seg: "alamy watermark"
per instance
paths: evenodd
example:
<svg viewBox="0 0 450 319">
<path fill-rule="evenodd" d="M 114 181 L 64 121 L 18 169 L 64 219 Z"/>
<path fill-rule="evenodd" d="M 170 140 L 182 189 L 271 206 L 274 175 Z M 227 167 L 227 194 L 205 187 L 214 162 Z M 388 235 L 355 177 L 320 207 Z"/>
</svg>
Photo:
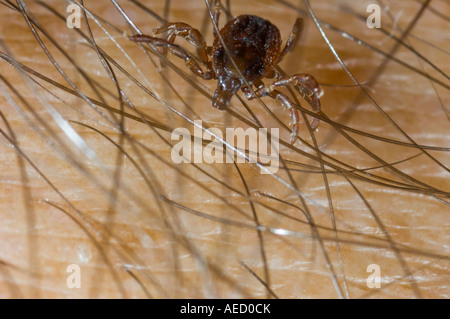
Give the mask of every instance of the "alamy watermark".
<svg viewBox="0 0 450 319">
<path fill-rule="evenodd" d="M 368 17 L 366 21 L 367 26 L 371 29 L 376 28 L 381 28 L 381 9 L 379 5 L 377 4 L 369 4 L 367 7 L 366 12 L 371 13 Z"/>
<path fill-rule="evenodd" d="M 366 271 L 372 274 L 367 277 L 366 284 L 369 289 L 377 288 L 381 288 L 381 269 L 379 265 L 377 264 L 370 264 L 369 266 L 368 264 Z"/>
<path fill-rule="evenodd" d="M 81 9 L 78 5 L 74 4 L 70 4 L 69 6 L 68 4 L 66 11 L 71 14 L 67 17 L 66 22 L 68 28 L 81 28 Z"/>
<path fill-rule="evenodd" d="M 171 139 L 180 141 L 174 145 L 171 154 L 172 161 L 177 164 L 184 163 L 233 163 L 236 155 L 236 163 L 258 163 L 262 174 L 273 174 L 277 172 L 279 167 L 279 128 L 270 128 L 270 135 L 265 127 L 258 130 L 254 128 L 226 128 L 225 137 L 223 135 L 221 130 L 217 128 L 209 128 L 206 132 L 203 128 L 201 120 L 196 120 L 194 123 L 193 137 L 187 128 L 177 128 L 172 132 Z"/>
<path fill-rule="evenodd" d="M 66 271 L 66 272 L 71 274 L 67 276 L 66 283 L 67 287 L 71 289 L 76 288 L 81 288 L 81 269 L 79 265 L 75 264 L 71 264 L 67 266 Z"/>
</svg>

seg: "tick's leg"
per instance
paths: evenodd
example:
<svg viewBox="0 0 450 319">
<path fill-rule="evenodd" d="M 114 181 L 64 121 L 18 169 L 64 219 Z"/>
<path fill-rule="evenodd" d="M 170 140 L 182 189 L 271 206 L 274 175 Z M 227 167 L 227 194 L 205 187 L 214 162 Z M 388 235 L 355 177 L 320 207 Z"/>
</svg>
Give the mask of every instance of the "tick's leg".
<svg viewBox="0 0 450 319">
<path fill-rule="evenodd" d="M 178 57 L 185 60 L 186 65 L 192 72 L 198 76 L 204 78 L 202 79 L 208 80 L 214 78 L 214 72 L 211 70 L 203 71 L 197 62 L 183 49 L 181 47 L 166 40 L 145 35 L 134 35 L 128 38 L 136 42 L 145 42 L 150 43 L 157 47 L 167 48 L 169 52 Z"/>
<path fill-rule="evenodd" d="M 169 35 L 166 40 L 172 44 L 175 40 L 176 36 L 181 36 L 196 47 L 198 56 L 204 65 L 208 65 L 208 58 L 206 46 L 206 43 L 200 31 L 196 29 L 185 23 L 177 22 L 171 23 L 160 27 L 154 30 L 154 34 L 159 34 L 168 31 Z"/>
<path fill-rule="evenodd" d="M 213 70 L 213 47 L 211 46 L 207 46 L 206 49 L 209 60 L 207 66 L 207 67 L 209 70 Z"/>
<path fill-rule="evenodd" d="M 221 11 L 221 5 L 220 0 L 215 0 L 214 11 L 213 19 L 216 27 L 213 30 L 213 34 L 215 39 L 217 36 L 217 31 L 215 30 L 220 30 L 219 27 L 219 19 Z"/>
<path fill-rule="evenodd" d="M 283 59 L 286 54 L 287 53 L 294 49 L 296 45 L 299 41 L 301 37 L 304 25 L 303 20 L 302 18 L 297 18 L 289 37 L 284 48 L 281 53 L 279 58 L 278 61 L 279 62 Z"/>
<path fill-rule="evenodd" d="M 323 91 L 320 87 L 316 80 L 311 75 L 307 74 L 296 74 L 291 76 L 284 76 L 280 77 L 269 86 L 269 91 L 274 90 L 274 88 L 279 87 L 291 85 L 295 86 L 299 91 L 303 98 L 310 104 L 314 112 L 319 112 L 321 108 L 320 102 L 319 98 L 323 95 Z M 319 121 L 317 118 L 313 118 L 313 123 L 312 121 L 311 126 L 314 130 L 318 127 Z"/>
<path fill-rule="evenodd" d="M 287 96 L 276 90 L 271 90 L 266 87 L 259 87 L 256 91 L 252 92 L 247 86 L 241 90 L 245 93 L 245 95 L 248 100 L 252 100 L 258 97 L 270 96 L 275 99 L 280 101 L 285 108 L 289 110 L 290 113 L 291 123 L 293 126 L 291 135 L 290 139 L 290 143 L 293 145 L 298 138 L 298 134 L 300 121 L 299 122 L 300 117 L 298 111 L 294 106 L 291 100 Z"/>
</svg>

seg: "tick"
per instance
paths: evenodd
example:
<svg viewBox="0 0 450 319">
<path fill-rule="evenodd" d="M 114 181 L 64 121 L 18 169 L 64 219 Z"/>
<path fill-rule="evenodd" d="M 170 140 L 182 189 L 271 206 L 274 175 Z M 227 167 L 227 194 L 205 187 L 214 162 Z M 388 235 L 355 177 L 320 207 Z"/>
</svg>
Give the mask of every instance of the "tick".
<svg viewBox="0 0 450 319">
<path fill-rule="evenodd" d="M 299 114 L 292 101 L 284 94 L 277 90 L 278 88 L 292 85 L 312 107 L 313 111 L 320 112 L 320 98 L 323 92 L 319 85 L 312 75 L 300 73 L 289 76 L 280 75 L 275 69 L 288 52 L 293 50 L 295 46 L 300 40 L 303 28 L 303 19 L 297 18 L 292 31 L 283 49 L 280 32 L 278 28 L 266 19 L 252 15 L 241 15 L 228 22 L 217 34 L 215 27 L 213 45 L 208 47 L 200 31 L 185 23 L 179 22 L 168 23 L 154 30 L 154 35 L 167 33 L 166 39 L 141 34 L 133 35 L 129 39 L 136 42 L 147 42 L 162 48 L 162 53 L 166 55 L 167 51 L 185 61 L 187 67 L 196 75 L 206 80 L 217 80 L 217 86 L 211 103 L 214 108 L 223 109 L 228 106 L 233 95 L 241 89 L 248 100 L 267 96 L 279 100 L 284 107 L 289 110 L 293 127 L 290 141 L 292 145 L 297 139 L 299 128 Z M 178 35 L 195 46 L 199 60 L 204 68 L 182 47 L 173 43 Z M 219 1 L 216 1 L 216 8 L 214 14 L 214 22 L 219 31 L 218 24 L 220 12 Z M 315 130 L 319 123 L 318 118 L 314 118 L 310 126 Z M 270 85 L 266 86 L 263 82 L 264 78 L 275 79 Z"/>
</svg>

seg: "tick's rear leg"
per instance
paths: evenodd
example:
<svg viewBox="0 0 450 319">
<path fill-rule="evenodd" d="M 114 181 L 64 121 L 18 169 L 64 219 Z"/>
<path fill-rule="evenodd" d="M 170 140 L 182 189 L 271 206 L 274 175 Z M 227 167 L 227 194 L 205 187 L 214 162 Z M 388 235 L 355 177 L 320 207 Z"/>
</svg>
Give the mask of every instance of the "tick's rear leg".
<svg viewBox="0 0 450 319">
<path fill-rule="evenodd" d="M 252 100 L 258 97 L 270 96 L 275 99 L 280 101 L 285 108 L 289 110 L 290 113 L 291 123 L 293 126 L 291 135 L 290 139 L 290 143 L 293 145 L 298 138 L 299 126 L 300 123 L 299 120 L 300 119 L 298 111 L 294 106 L 291 100 L 287 96 L 276 90 L 271 90 L 267 87 L 261 86 L 253 92 L 247 87 L 243 88 L 242 90 L 245 94 L 245 95 L 248 100 Z"/>
<path fill-rule="evenodd" d="M 204 71 L 202 69 L 192 56 L 191 56 L 183 49 L 181 47 L 166 40 L 145 35 L 134 35 L 128 38 L 136 42 L 145 42 L 150 43 L 157 47 L 167 48 L 169 52 L 178 57 L 185 60 L 186 66 L 195 74 L 203 79 L 208 80 L 214 78 L 214 71 L 210 70 Z"/>
<path fill-rule="evenodd" d="M 320 87 L 316 80 L 309 74 L 297 74 L 290 76 L 281 76 L 269 86 L 269 91 L 273 90 L 277 87 L 281 87 L 291 85 L 295 86 L 304 99 L 310 104 L 314 112 L 319 112 L 321 109 L 320 98 L 323 94 L 323 91 Z M 311 125 L 312 129 L 316 129 L 319 124 L 319 119 L 313 118 Z"/>
<path fill-rule="evenodd" d="M 220 0 L 215 0 L 214 5 L 213 23 L 215 24 L 215 27 L 213 27 L 213 34 L 215 39 L 218 35 L 217 31 L 215 30 L 220 30 L 219 27 L 219 19 L 221 11 L 222 10 Z"/>
<path fill-rule="evenodd" d="M 169 32 L 167 39 L 168 42 L 173 43 L 175 40 L 176 36 L 182 37 L 195 46 L 197 51 L 198 56 L 204 65 L 207 66 L 208 64 L 208 59 L 206 43 L 200 31 L 185 23 L 179 22 L 171 23 L 160 27 L 154 30 L 154 35 L 159 34 L 163 32 Z M 165 51 L 163 48 L 163 54 Z"/>
<path fill-rule="evenodd" d="M 304 26 L 303 19 L 301 18 L 297 18 L 285 46 L 282 51 L 278 60 L 279 63 L 282 60 L 286 54 L 287 53 L 293 50 L 298 42 L 300 41 L 302 33 Z"/>
</svg>

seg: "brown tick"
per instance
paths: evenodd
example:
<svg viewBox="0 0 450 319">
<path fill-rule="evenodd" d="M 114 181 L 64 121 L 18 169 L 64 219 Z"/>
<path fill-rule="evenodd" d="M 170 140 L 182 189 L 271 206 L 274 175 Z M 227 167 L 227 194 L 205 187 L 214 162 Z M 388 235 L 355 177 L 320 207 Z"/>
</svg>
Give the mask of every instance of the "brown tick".
<svg viewBox="0 0 450 319">
<path fill-rule="evenodd" d="M 196 29 L 187 24 L 180 22 L 168 23 L 154 30 L 155 35 L 164 32 L 168 32 L 167 38 L 163 39 L 141 34 L 131 36 L 130 40 L 137 42 L 147 42 L 162 48 L 163 55 L 168 51 L 178 57 L 184 59 L 187 66 L 193 73 L 206 80 L 217 79 L 218 83 L 212 102 L 214 108 L 223 109 L 228 105 L 233 95 L 241 88 L 247 99 L 251 100 L 260 97 L 269 96 L 280 101 L 284 107 L 290 111 L 290 115 L 293 126 L 290 142 L 293 144 L 296 140 L 299 129 L 299 114 L 290 99 L 275 88 L 291 85 L 295 87 L 316 113 L 320 110 L 320 103 L 319 99 L 323 93 L 318 83 L 311 75 L 301 73 L 290 76 L 282 76 L 275 69 L 277 65 L 289 51 L 293 49 L 300 38 L 303 28 L 303 20 L 298 17 L 284 48 L 281 49 L 281 36 L 277 27 L 267 20 L 257 16 L 249 15 L 241 15 L 228 22 L 220 31 L 220 35 L 214 30 L 214 41 L 212 47 L 207 46 L 202 34 Z M 205 72 L 193 57 L 182 48 L 174 43 L 176 36 L 180 36 L 184 38 L 196 47 L 198 57 L 206 70 Z M 218 28 L 218 23 L 220 12 L 220 4 L 217 0 L 214 15 L 214 22 Z M 274 82 L 266 87 L 262 81 L 263 78 L 275 78 Z M 315 117 L 311 125 L 313 129 L 317 128 L 319 120 Z"/>
</svg>

